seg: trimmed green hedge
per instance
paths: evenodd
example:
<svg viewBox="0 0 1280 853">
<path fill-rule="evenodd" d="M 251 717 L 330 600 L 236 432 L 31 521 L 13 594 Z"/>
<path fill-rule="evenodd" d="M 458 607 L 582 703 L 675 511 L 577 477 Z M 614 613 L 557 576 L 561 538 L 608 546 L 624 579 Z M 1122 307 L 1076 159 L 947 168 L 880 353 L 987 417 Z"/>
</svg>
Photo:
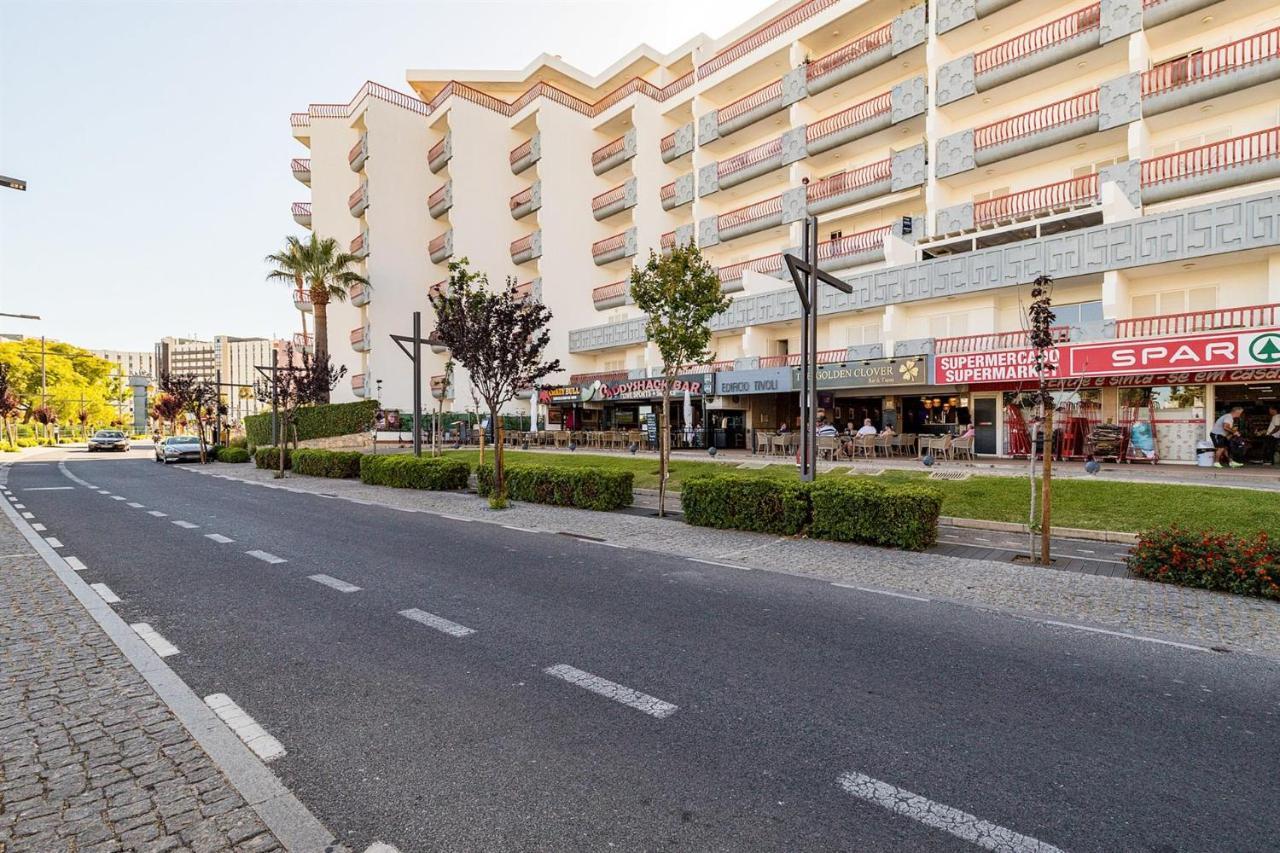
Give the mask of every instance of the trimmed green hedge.
<svg viewBox="0 0 1280 853">
<path fill-rule="evenodd" d="M 250 461 L 250 455 L 247 449 L 239 447 L 225 447 L 219 449 L 215 455 L 217 461 L 225 463 L 246 463 Z"/>
<path fill-rule="evenodd" d="M 332 451 L 320 449 L 299 449 L 292 452 L 292 469 L 296 474 L 330 478 L 355 478 L 360 477 L 362 453 L 354 451 Z"/>
<path fill-rule="evenodd" d="M 504 467 L 507 497 L 515 500 L 604 511 L 610 511 L 632 505 L 634 474 L 628 471 L 616 471 L 600 468 L 565 468 L 549 465 L 513 464 Z M 493 490 L 493 465 L 487 463 L 476 468 L 478 492 L 482 497 L 491 497 Z"/>
<path fill-rule="evenodd" d="M 804 529 L 810 518 L 810 504 L 807 486 L 797 481 L 781 481 L 735 474 L 708 474 L 687 479 L 681 486 L 681 503 L 685 521 L 692 525 L 771 533 L 779 535 L 797 535 Z"/>
<path fill-rule="evenodd" d="M 362 400 L 349 403 L 318 405 L 300 408 L 297 413 L 296 426 L 298 441 L 365 432 L 371 428 L 380 405 L 377 400 Z M 255 447 L 269 444 L 271 440 L 271 415 L 269 411 L 263 414 L 248 416 L 243 419 L 248 443 Z"/>
<path fill-rule="evenodd" d="M 360 458 L 359 475 L 364 484 L 431 490 L 454 490 L 466 488 L 469 482 L 470 468 L 464 461 L 442 458 L 418 457 L 403 454 L 382 456 L 365 454 Z"/>
<path fill-rule="evenodd" d="M 1154 581 L 1280 600 L 1280 543 L 1264 533 L 1248 538 L 1202 531 L 1189 531 L 1175 526 L 1143 532 L 1127 560 L 1128 569 L 1138 576 Z"/>
<path fill-rule="evenodd" d="M 253 456 L 255 465 L 258 469 L 273 470 L 279 470 L 280 461 L 277 448 L 272 446 L 260 446 L 255 448 Z M 284 466 L 286 470 L 291 467 L 292 455 L 288 448 L 284 449 Z"/>
<path fill-rule="evenodd" d="M 235 436 L 230 439 L 228 446 L 234 448 L 248 449 L 248 440 L 246 436 Z"/>
<path fill-rule="evenodd" d="M 809 490 L 812 507 L 810 536 L 831 540 L 857 542 L 915 550 L 923 550 L 936 544 L 938 523 L 943 497 L 937 490 L 915 485 L 885 485 L 861 479 L 840 479 L 829 478 L 816 481 Z"/>
</svg>

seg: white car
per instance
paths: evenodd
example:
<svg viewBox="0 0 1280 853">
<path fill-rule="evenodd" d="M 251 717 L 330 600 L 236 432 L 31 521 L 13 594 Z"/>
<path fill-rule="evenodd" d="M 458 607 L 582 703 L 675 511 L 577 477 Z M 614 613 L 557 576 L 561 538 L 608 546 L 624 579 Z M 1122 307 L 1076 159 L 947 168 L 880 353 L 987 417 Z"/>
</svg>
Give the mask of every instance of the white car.
<svg viewBox="0 0 1280 853">
<path fill-rule="evenodd" d="M 114 451 L 127 452 L 130 448 L 128 436 L 121 430 L 104 429 L 96 431 L 87 443 L 87 452 L 106 451 Z"/>
<path fill-rule="evenodd" d="M 194 436 L 171 436 L 155 446 L 155 461 L 165 464 L 187 460 L 200 461 L 200 445 L 199 438 Z"/>
</svg>

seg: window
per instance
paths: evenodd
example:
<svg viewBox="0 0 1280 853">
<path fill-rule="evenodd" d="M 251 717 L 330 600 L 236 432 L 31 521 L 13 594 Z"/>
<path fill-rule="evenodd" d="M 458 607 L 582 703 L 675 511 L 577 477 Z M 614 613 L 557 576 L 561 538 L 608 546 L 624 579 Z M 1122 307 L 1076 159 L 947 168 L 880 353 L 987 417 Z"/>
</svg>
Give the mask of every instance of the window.
<svg viewBox="0 0 1280 853">
<path fill-rule="evenodd" d="M 610 372 L 625 370 L 625 360 L 621 359 L 603 361 L 603 371 Z"/>
<path fill-rule="evenodd" d="M 877 322 L 849 326 L 845 327 L 846 341 L 846 346 L 857 346 L 867 344 L 881 343 L 883 339 L 881 323 Z"/>
<path fill-rule="evenodd" d="M 955 337 L 969 335 L 969 312 L 959 312 L 957 313 L 936 315 L 929 318 L 929 335 L 934 338 Z"/>
<path fill-rule="evenodd" d="M 1199 311 L 1212 310 L 1217 307 L 1217 285 L 1139 295 L 1132 298 L 1132 315 L 1136 317 L 1159 316 Z"/>
<path fill-rule="evenodd" d="M 1205 385 L 1187 385 L 1185 386 L 1160 386 L 1148 388 L 1122 388 L 1118 394 L 1121 407 L 1148 408 L 1161 411 L 1184 409 L 1203 409 L 1205 405 Z"/>
<path fill-rule="evenodd" d="M 1103 319 L 1103 311 L 1101 299 L 1093 301 L 1053 306 L 1055 317 L 1054 325 L 1078 327 L 1093 323 L 1100 323 Z"/>
<path fill-rule="evenodd" d="M 839 240 L 842 238 L 843 234 L 842 230 L 832 230 L 829 235 L 829 241 L 834 242 Z"/>
<path fill-rule="evenodd" d="M 1010 187 L 1001 187 L 986 192 L 974 194 L 972 199 L 974 203 L 985 201 L 995 198 L 1001 197 L 1010 194 Z"/>
<path fill-rule="evenodd" d="M 1072 177 L 1081 177 L 1100 172 L 1103 168 L 1126 161 L 1128 157 L 1122 156 L 1119 156 L 1102 160 L 1095 163 L 1079 167 L 1072 170 Z"/>
<path fill-rule="evenodd" d="M 1181 139 L 1171 143 L 1156 147 L 1153 152 L 1154 156 L 1161 156 L 1198 147 L 1227 139 L 1232 135 L 1230 127 L 1225 127 Z"/>
</svg>

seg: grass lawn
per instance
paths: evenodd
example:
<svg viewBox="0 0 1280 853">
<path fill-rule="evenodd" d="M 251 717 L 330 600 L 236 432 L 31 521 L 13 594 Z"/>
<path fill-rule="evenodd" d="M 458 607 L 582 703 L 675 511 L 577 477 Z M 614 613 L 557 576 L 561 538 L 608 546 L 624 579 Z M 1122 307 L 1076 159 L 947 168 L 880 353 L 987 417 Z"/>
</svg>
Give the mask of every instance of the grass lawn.
<svg viewBox="0 0 1280 853">
<path fill-rule="evenodd" d="M 1280 530 L 1280 493 L 1226 488 L 1071 479 L 1055 481 L 1053 491 L 1055 526 L 1134 532 L 1175 523 L 1187 528 L 1246 534 Z M 964 481 L 927 481 L 925 472 L 888 471 L 875 479 L 888 483 L 913 482 L 926 483 L 944 494 L 943 514 L 957 517 L 1025 523 L 1027 519 L 1029 486 L 1023 477 L 974 476 Z M 586 454 L 555 454 L 507 450 L 506 461 L 632 471 L 637 489 L 658 487 L 658 459 L 653 455 L 628 458 Z M 797 478 L 795 465 L 776 464 L 755 470 L 736 470 L 732 465 L 677 459 L 672 462 L 671 487 L 678 492 L 682 481 L 701 472 L 724 472 L 779 479 Z M 448 455 L 476 463 L 477 451 L 456 451 Z M 847 477 L 843 469 L 823 476 Z"/>
</svg>

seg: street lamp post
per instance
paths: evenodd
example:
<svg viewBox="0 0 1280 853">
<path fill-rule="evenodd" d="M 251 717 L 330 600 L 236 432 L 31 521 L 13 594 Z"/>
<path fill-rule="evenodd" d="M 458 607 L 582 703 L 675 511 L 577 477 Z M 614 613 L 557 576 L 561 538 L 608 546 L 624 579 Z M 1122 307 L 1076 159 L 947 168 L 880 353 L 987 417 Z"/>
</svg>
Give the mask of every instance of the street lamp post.
<svg viewBox="0 0 1280 853">
<path fill-rule="evenodd" d="M 415 457 L 421 457 L 421 426 L 420 422 L 422 407 L 421 398 L 422 376 L 422 345 L 432 342 L 423 338 L 421 332 L 421 311 L 414 311 L 412 315 L 412 334 L 408 336 L 392 334 L 390 337 L 412 362 L 413 402 L 412 424 L 413 452 Z"/>
</svg>

